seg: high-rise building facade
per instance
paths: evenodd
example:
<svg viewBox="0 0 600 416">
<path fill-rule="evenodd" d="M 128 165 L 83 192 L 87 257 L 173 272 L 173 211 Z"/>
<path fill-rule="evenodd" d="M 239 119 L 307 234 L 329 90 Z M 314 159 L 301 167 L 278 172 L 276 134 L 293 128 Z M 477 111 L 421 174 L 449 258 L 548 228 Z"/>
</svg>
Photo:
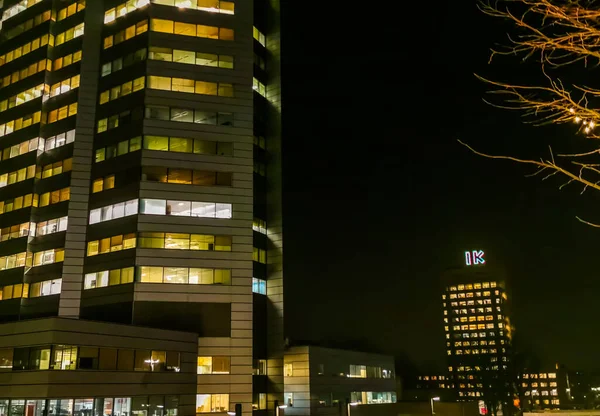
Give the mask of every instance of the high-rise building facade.
<svg viewBox="0 0 600 416">
<path fill-rule="evenodd" d="M 501 272 L 485 264 L 475 264 L 471 262 L 460 268 L 449 270 L 444 275 L 444 290 L 442 295 L 444 328 L 450 381 L 454 386 L 459 400 L 477 400 L 492 392 L 500 391 L 507 395 L 513 382 L 507 379 L 509 374 L 511 347 L 511 327 L 508 310 L 508 299 L 505 287 L 505 279 Z"/>
<path fill-rule="evenodd" d="M 283 286 L 282 263 L 280 37 L 278 0 L 0 0 L 0 323 L 0 391 L 0 414 L 12 416 L 79 415 L 180 415 L 233 410 L 238 403 L 248 415 L 262 397 L 270 408 L 275 400 L 283 401 Z"/>
</svg>

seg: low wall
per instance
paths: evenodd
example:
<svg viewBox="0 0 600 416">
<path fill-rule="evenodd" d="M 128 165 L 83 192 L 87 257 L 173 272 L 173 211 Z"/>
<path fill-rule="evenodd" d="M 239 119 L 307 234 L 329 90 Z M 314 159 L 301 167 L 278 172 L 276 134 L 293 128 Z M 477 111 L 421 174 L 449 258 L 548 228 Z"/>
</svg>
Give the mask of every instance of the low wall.
<svg viewBox="0 0 600 416">
<path fill-rule="evenodd" d="M 350 416 L 409 416 L 432 415 L 431 402 L 397 402 L 399 403 L 383 404 L 357 405 L 351 407 Z M 478 407 L 476 403 L 454 403 L 434 402 L 434 411 L 435 416 L 479 416 Z M 587 415 L 577 415 L 580 416 L 589 416 Z"/>
</svg>

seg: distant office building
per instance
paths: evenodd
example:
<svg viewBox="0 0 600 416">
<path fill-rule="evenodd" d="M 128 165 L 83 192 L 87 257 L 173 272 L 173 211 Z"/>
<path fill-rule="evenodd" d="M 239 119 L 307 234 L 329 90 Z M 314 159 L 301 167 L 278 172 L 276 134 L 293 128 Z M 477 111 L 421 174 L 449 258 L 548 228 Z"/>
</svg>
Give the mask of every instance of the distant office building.
<svg viewBox="0 0 600 416">
<path fill-rule="evenodd" d="M 524 372 L 519 379 L 519 388 L 520 392 L 521 408 L 526 411 L 536 409 L 561 409 L 561 397 L 563 397 L 562 404 L 568 404 L 564 398 L 568 393 L 567 379 L 563 373 L 561 378 L 561 373 L 553 372 Z"/>
<path fill-rule="evenodd" d="M 434 397 L 440 397 L 440 400 L 447 401 L 454 399 L 454 386 L 451 378 L 447 375 L 439 374 L 441 375 L 420 375 L 405 382 L 402 391 L 401 399 L 404 401 L 427 401 Z"/>
<path fill-rule="evenodd" d="M 345 405 L 347 399 L 354 403 L 369 404 L 396 402 L 396 384 L 394 370 L 394 358 L 390 356 L 311 346 L 298 346 L 289 348 L 284 355 L 284 405 L 288 406 L 285 410 L 286 415 L 306 415 L 327 413 L 327 408 L 336 414 L 340 405 Z"/>
<path fill-rule="evenodd" d="M 466 252 L 464 266 L 456 269 L 449 270 L 443 275 L 444 291 L 442 296 L 443 308 L 443 317 L 448 366 L 451 382 L 454 386 L 459 400 L 475 400 L 482 397 L 483 384 L 487 378 L 495 383 L 500 383 L 508 390 L 508 381 L 502 375 L 507 373 L 510 362 L 511 340 L 511 327 L 508 315 L 508 297 L 506 292 L 504 275 L 501 271 L 486 265 L 482 251 Z"/>
</svg>

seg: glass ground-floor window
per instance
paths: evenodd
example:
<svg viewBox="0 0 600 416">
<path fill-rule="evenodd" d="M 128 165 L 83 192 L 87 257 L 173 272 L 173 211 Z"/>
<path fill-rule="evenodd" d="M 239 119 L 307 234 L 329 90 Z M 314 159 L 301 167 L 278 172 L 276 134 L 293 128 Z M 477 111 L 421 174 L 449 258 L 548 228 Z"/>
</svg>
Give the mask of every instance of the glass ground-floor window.
<svg viewBox="0 0 600 416">
<path fill-rule="evenodd" d="M 45 415 L 50 416 L 178 416 L 179 396 L 160 396 L 144 396 L 113 398 L 55 399 L 34 400 L 30 399 L 0 399 L 0 416 L 41 416 Z"/>
</svg>

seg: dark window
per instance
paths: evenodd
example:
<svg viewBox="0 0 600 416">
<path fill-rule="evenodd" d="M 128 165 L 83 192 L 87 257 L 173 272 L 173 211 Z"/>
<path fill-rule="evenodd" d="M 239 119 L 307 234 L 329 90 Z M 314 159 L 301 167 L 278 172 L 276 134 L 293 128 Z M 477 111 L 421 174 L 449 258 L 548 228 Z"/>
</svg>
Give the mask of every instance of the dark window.
<svg viewBox="0 0 600 416">
<path fill-rule="evenodd" d="M 193 182 L 194 185 L 200 185 L 211 186 L 215 184 L 216 180 L 216 173 L 214 172 L 200 171 L 194 171 Z"/>
<path fill-rule="evenodd" d="M 233 126 L 233 121 L 234 121 L 233 117 L 233 113 L 218 113 L 218 124 L 224 126 Z"/>
<path fill-rule="evenodd" d="M 99 354 L 99 364 L 98 368 L 101 370 L 115 370 L 117 362 L 117 350 L 110 348 L 101 348 Z"/>
<path fill-rule="evenodd" d="M 194 121 L 195 123 L 202 124 L 216 125 L 217 123 L 217 113 L 212 112 L 208 112 L 196 110 L 195 112 Z"/>
<path fill-rule="evenodd" d="M 166 361 L 166 370 L 169 371 L 178 371 L 178 370 L 180 366 L 180 354 L 177 352 L 169 351 L 167 352 Z"/>
<path fill-rule="evenodd" d="M 233 143 L 223 142 L 219 142 L 218 145 L 217 154 L 220 155 L 225 155 L 229 156 L 233 154 Z"/>
<path fill-rule="evenodd" d="M 132 371 L 134 368 L 134 350 L 120 349 L 118 351 L 117 369 L 120 371 Z"/>
<path fill-rule="evenodd" d="M 27 370 L 29 366 L 29 362 L 30 348 L 15 348 L 14 352 L 13 361 L 13 370 Z"/>
<path fill-rule="evenodd" d="M 79 356 L 78 369 L 98 369 L 99 349 L 94 347 L 80 347 L 79 352 Z"/>
<path fill-rule="evenodd" d="M 151 351 L 145 350 L 135 350 L 135 364 L 134 371 L 150 371 L 151 363 Z"/>
<path fill-rule="evenodd" d="M 224 172 L 218 172 L 217 175 L 217 185 L 224 186 L 231 186 L 232 184 L 232 173 Z"/>
</svg>

